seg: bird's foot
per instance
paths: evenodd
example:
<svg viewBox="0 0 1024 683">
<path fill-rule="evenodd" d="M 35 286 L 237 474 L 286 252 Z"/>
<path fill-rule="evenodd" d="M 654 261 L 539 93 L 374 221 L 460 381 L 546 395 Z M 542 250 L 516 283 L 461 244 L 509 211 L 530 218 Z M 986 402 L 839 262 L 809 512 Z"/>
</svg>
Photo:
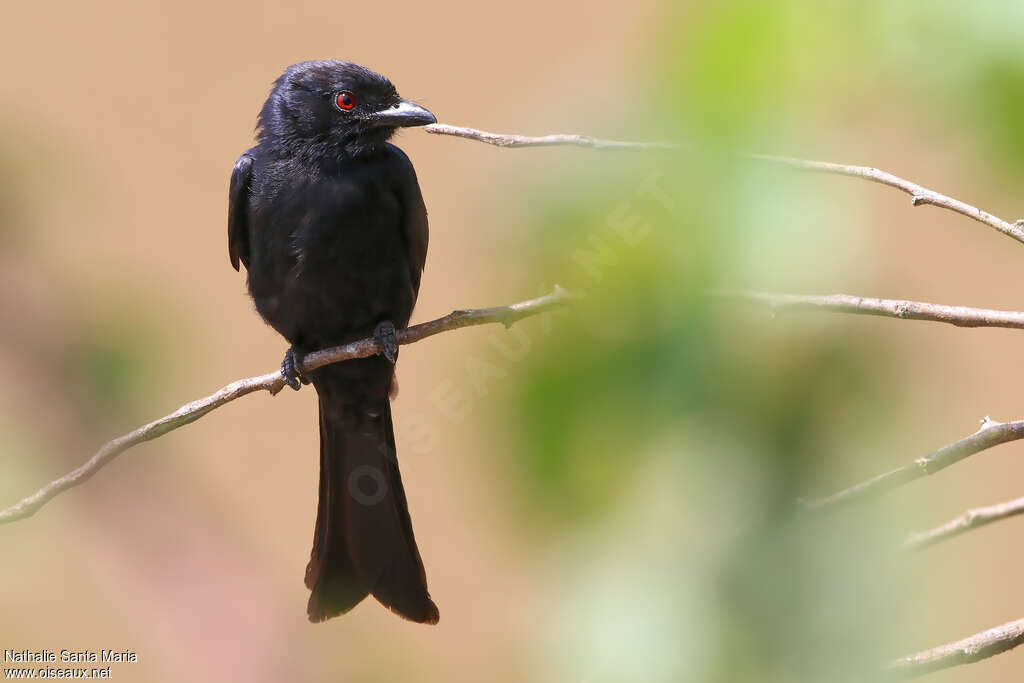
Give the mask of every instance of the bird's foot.
<svg viewBox="0 0 1024 683">
<path fill-rule="evenodd" d="M 301 369 L 305 352 L 293 345 L 286 352 L 281 365 L 281 374 L 286 384 L 296 391 L 300 389 L 301 384 L 309 384 L 310 380 L 303 374 Z"/>
<path fill-rule="evenodd" d="M 373 337 L 378 349 L 377 351 L 378 355 L 383 355 L 387 360 L 393 364 L 397 361 L 398 347 L 396 329 L 391 321 L 386 320 L 379 323 L 374 330 Z"/>
</svg>

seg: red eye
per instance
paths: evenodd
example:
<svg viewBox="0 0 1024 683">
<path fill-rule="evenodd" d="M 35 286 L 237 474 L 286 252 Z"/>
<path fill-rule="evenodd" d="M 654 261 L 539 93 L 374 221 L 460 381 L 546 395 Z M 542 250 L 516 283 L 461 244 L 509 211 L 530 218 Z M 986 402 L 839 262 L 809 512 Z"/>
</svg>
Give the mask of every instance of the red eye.
<svg viewBox="0 0 1024 683">
<path fill-rule="evenodd" d="M 356 103 L 356 98 L 350 91 L 343 91 L 337 96 L 336 101 L 338 107 L 343 110 L 349 110 L 353 109 Z"/>
</svg>

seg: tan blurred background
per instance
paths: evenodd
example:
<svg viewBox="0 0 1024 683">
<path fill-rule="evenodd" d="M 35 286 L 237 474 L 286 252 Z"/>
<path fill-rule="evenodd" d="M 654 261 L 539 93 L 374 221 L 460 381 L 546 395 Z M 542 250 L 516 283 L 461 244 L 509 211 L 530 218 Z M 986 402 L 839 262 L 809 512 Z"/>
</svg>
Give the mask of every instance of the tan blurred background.
<svg viewBox="0 0 1024 683">
<path fill-rule="evenodd" d="M 848 27 L 840 13 L 819 17 L 808 3 L 770 3 L 786 17 L 783 43 L 759 43 L 759 24 L 730 38 L 751 51 L 701 73 L 673 72 L 671 50 L 685 66 L 731 18 L 719 3 L 526 3 L 509 6 L 474 3 L 6 3 L 0 112 L 0 501 L 4 506 L 82 462 L 102 442 L 226 383 L 275 368 L 286 346 L 253 311 L 226 251 L 226 183 L 235 157 L 250 145 L 255 117 L 273 79 L 291 62 L 324 57 L 348 58 L 390 75 L 402 94 L 429 106 L 443 122 L 525 133 L 572 132 L 649 138 L 675 119 L 656 110 L 704 94 L 696 109 L 714 119 L 713 102 L 769 114 L 774 123 L 754 136 L 724 136 L 766 151 L 876 165 L 956 195 L 1011 220 L 1019 216 L 1020 149 L 999 137 L 1004 109 L 1015 111 L 1020 53 L 1002 32 L 1019 17 L 947 8 L 949 26 L 967 25 L 968 43 L 1006 45 L 1006 99 L 962 108 L 941 106 L 978 93 L 938 75 L 955 56 L 946 32 L 918 34 L 919 16 L 871 7 Z M 131 451 L 84 486 L 59 497 L 32 518 L 0 529 L 0 649 L 132 649 L 140 662 L 113 666 L 119 680 L 425 680 L 675 680 L 678 673 L 744 681 L 709 664 L 694 633 L 712 629 L 707 594 L 724 588 L 717 579 L 692 583 L 685 628 L 667 625 L 630 591 L 683 581 L 689 566 L 659 559 L 677 545 L 703 555 L 705 519 L 686 509 L 688 467 L 671 459 L 699 430 L 692 415 L 621 483 L 617 505 L 580 521 L 562 511 L 535 513 L 531 479 L 517 474 L 514 451 L 532 448 L 502 396 L 513 390 L 473 384 L 468 357 L 501 363 L 504 386 L 516 383 L 520 361 L 494 361 L 505 331 L 478 329 L 440 336 L 403 350 L 395 417 L 401 463 L 415 528 L 442 622 L 432 629 L 402 622 L 371 601 L 324 625 L 307 624 L 302 579 L 314 522 L 317 451 L 313 392 L 243 398 L 172 435 Z M 931 208 L 912 209 L 905 195 L 852 180 L 802 177 L 776 195 L 757 177 L 723 195 L 751 203 L 736 223 L 789 226 L 794 213 L 816 230 L 786 234 L 796 248 L 780 261 L 767 228 L 730 247 L 738 285 L 816 293 L 838 291 L 1020 310 L 1024 249 L 983 226 Z M 812 348 L 822 336 L 873 350 L 861 368 L 877 381 L 878 414 L 835 412 L 816 422 L 817 492 L 894 466 L 970 433 L 984 415 L 1006 420 L 1024 417 L 1019 333 L 882 320 L 803 316 L 773 321 L 749 312 L 723 323 L 738 334 L 767 336 L 752 350 L 780 376 L 807 373 L 790 341 Z M 618 161 L 587 150 L 503 150 L 407 130 L 397 140 L 415 162 L 432 221 L 430 253 L 416 319 L 535 296 L 561 274 L 535 271 L 543 189 Z M 1020 522 L 1006 522 L 905 559 L 889 590 L 900 599 L 891 624 L 861 623 L 863 631 L 893 626 L 887 657 L 951 640 L 1022 616 Z M 888 537 L 943 521 L 964 509 L 1024 495 L 1023 445 L 1003 446 L 889 497 Z M 1024 654 L 1011 653 L 977 666 L 934 676 L 934 680 L 1020 680 Z M 705 473 L 714 501 L 742 498 L 762 471 L 741 467 L 727 480 Z M 780 44 L 788 53 L 772 74 L 782 85 L 767 94 L 758 68 Z M 662 91 L 677 78 L 698 84 L 676 99 Z M 547 334 L 535 344 L 584 345 L 588 340 Z M 729 87 L 697 87 L 719 68 Z M 694 436 L 693 457 L 719 457 Z M 760 13 L 756 3 L 737 3 L 732 11 Z M 721 444 L 734 441 L 723 422 Z"/>
</svg>

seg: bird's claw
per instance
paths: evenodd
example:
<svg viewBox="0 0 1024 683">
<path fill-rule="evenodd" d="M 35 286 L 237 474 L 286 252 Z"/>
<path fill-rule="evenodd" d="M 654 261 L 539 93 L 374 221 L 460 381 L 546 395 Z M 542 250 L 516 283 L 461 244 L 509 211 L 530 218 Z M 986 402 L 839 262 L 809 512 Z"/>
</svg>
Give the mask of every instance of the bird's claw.
<svg viewBox="0 0 1024 683">
<path fill-rule="evenodd" d="M 287 350 L 281 365 L 281 374 L 286 384 L 294 390 L 299 391 L 301 384 L 309 384 L 310 380 L 303 374 L 301 369 L 305 353 L 297 348 L 293 345 Z"/>
<path fill-rule="evenodd" d="M 396 363 L 398 352 L 398 346 L 396 330 L 392 322 L 386 320 L 378 324 L 374 330 L 373 337 L 378 349 L 378 355 L 382 355 L 392 364 Z"/>
</svg>

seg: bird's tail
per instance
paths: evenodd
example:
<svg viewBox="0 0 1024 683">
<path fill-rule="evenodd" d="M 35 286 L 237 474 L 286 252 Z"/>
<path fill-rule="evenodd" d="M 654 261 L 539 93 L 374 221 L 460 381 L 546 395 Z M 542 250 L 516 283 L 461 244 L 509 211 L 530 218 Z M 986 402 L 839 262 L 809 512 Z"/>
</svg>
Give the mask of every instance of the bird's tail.
<svg viewBox="0 0 1024 683">
<path fill-rule="evenodd" d="M 377 358 L 321 368 L 312 378 L 319 395 L 320 429 L 320 472 L 319 503 L 311 558 L 307 567 L 305 581 L 312 592 L 308 605 L 309 620 L 318 622 L 346 612 L 370 594 L 395 613 L 414 622 L 435 624 L 440 615 L 428 592 L 424 568 L 416 544 L 397 462 L 389 398 L 390 366 L 387 381 L 367 383 L 368 376 L 352 377 L 353 366 L 377 362 Z"/>
</svg>

